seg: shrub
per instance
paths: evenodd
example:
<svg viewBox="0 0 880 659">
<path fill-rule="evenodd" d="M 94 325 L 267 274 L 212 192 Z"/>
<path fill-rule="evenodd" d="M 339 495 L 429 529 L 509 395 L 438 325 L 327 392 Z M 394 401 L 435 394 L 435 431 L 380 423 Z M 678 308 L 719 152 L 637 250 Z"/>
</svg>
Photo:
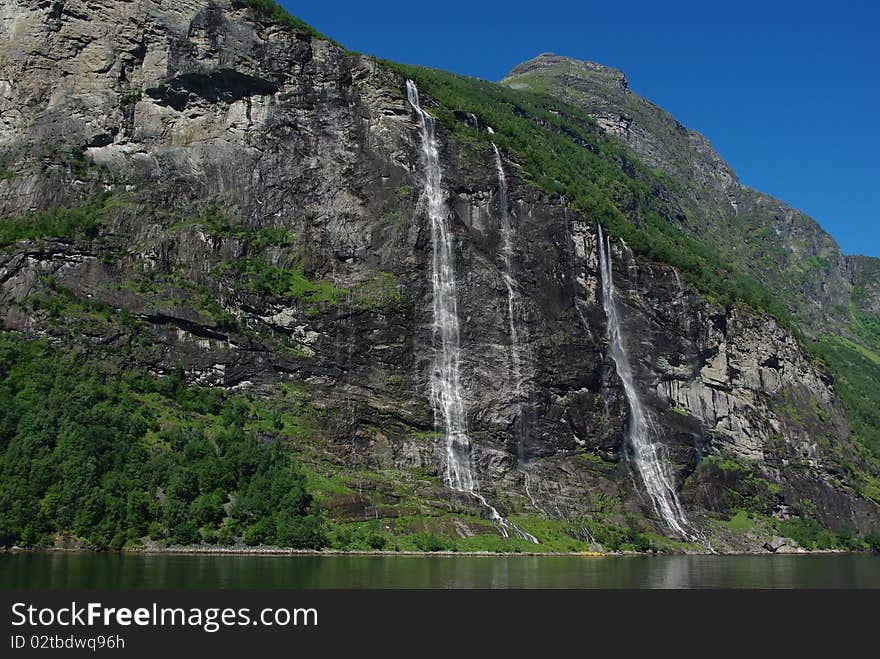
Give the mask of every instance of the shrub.
<svg viewBox="0 0 880 659">
<path fill-rule="evenodd" d="M 416 534 L 413 539 L 415 546 L 419 551 L 428 552 L 433 552 L 445 550 L 448 546 L 446 541 L 443 537 L 431 532 L 425 532 L 420 534 Z"/>
<path fill-rule="evenodd" d="M 106 216 L 112 194 L 107 192 L 90 199 L 80 206 L 68 208 L 64 207 L 16 217 L 0 217 L 0 247 L 7 246 L 19 240 L 35 240 L 45 238 L 67 239 L 80 238 L 90 238 L 95 236 L 99 225 Z"/>
</svg>

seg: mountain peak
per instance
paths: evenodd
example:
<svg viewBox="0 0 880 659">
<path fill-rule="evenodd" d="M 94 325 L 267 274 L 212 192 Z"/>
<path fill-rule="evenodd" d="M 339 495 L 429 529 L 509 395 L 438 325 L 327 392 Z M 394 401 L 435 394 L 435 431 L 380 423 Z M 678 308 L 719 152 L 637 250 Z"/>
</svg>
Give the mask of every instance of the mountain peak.
<svg viewBox="0 0 880 659">
<path fill-rule="evenodd" d="M 578 77 L 589 77 L 591 80 L 615 87 L 622 91 L 628 89 L 628 81 L 623 71 L 592 61 L 586 61 L 546 52 L 515 66 L 501 82 L 508 82 L 515 77 L 553 70 L 562 70 Z"/>
</svg>

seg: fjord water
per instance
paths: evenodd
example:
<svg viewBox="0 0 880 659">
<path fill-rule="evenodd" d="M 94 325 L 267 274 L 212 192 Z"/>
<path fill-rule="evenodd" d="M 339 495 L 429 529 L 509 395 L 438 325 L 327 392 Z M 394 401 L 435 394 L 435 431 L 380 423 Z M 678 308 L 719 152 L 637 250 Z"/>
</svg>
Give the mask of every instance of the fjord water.
<svg viewBox="0 0 880 659">
<path fill-rule="evenodd" d="M 359 555 L 311 556 L 194 555 L 103 553 L 0 553 L 0 589 L 49 588 L 53 589 L 212 588 L 237 589 L 249 588 L 308 589 L 417 588 L 748 588 L 775 589 L 812 588 L 880 588 L 880 556 L 860 554 L 733 556 L 636 556 L 599 558 L 575 556 L 427 556 Z"/>
<path fill-rule="evenodd" d="M 695 535 L 687 530 L 688 525 L 670 476 L 662 445 L 653 441 L 651 421 L 643 407 L 637 392 L 624 341 L 623 333 L 617 309 L 612 275 L 610 241 L 606 241 L 601 224 L 598 224 L 598 248 L 604 309 L 607 320 L 609 350 L 622 384 L 629 409 L 629 416 L 626 433 L 627 441 L 633 452 L 634 461 L 656 513 L 662 518 L 669 528 L 686 538 L 695 539 Z"/>
<path fill-rule="evenodd" d="M 477 499 L 487 511 L 505 539 L 511 532 L 517 537 L 538 544 L 537 538 L 523 531 L 500 515 L 477 490 L 472 466 L 470 445 L 464 408 L 460 375 L 459 318 L 457 308 L 457 293 L 454 260 L 454 246 L 449 224 L 449 215 L 442 187 L 442 172 L 436 141 L 435 121 L 433 117 L 421 108 L 417 86 L 410 80 L 406 84 L 408 101 L 418 115 L 425 169 L 424 197 L 430 222 L 433 252 L 432 279 L 434 359 L 431 377 L 431 398 L 437 420 L 443 424 L 446 452 L 446 484 L 453 489 L 468 493 Z"/>
</svg>

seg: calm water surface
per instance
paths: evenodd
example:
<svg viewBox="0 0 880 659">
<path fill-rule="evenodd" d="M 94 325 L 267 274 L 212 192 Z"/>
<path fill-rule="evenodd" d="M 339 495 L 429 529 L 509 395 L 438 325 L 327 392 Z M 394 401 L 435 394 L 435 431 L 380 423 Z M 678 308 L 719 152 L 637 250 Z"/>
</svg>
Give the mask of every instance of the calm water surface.
<svg viewBox="0 0 880 659">
<path fill-rule="evenodd" d="M 0 588 L 84 588 L 105 589 L 150 588 L 518 588 L 880 588 L 880 555 L 754 556 L 651 556 L 599 558 L 568 556 L 290 556 L 189 555 L 87 553 L 25 553 L 0 555 Z"/>
</svg>

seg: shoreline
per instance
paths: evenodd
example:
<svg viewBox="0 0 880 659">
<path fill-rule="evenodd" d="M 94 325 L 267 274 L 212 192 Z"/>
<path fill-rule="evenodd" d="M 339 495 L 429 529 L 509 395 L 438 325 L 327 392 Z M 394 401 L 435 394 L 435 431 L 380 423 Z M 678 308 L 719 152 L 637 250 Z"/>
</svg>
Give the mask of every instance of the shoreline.
<svg viewBox="0 0 880 659">
<path fill-rule="evenodd" d="M 334 557 L 350 556 L 427 557 L 564 557 L 591 558 L 687 556 L 810 556 L 836 554 L 869 554 L 876 553 L 869 550 L 860 551 L 832 549 L 791 551 L 787 552 L 755 551 L 715 552 L 596 552 L 494 552 L 487 551 L 459 552 L 446 550 L 433 552 L 377 550 L 319 550 L 289 549 L 273 547 L 190 547 L 144 548 L 112 550 L 104 549 L 49 547 L 31 548 L 23 547 L 0 548 L 0 554 L 32 553 L 39 554 L 108 554 L 131 555 L 252 556 L 285 556 Z"/>
</svg>

